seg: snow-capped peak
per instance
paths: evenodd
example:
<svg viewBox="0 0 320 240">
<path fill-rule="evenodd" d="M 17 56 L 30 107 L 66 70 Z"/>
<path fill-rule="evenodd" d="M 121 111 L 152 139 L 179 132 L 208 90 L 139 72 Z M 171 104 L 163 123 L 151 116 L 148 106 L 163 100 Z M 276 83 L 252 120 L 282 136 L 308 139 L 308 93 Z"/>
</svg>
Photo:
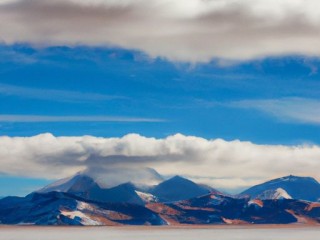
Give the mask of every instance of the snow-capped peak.
<svg viewBox="0 0 320 240">
<path fill-rule="evenodd" d="M 272 199 L 270 200 L 283 199 L 292 199 L 292 198 L 285 190 L 281 188 L 277 188 L 277 189 L 274 190 L 274 189 L 267 190 L 262 193 L 256 197 L 256 199 L 265 200 Z"/>
</svg>

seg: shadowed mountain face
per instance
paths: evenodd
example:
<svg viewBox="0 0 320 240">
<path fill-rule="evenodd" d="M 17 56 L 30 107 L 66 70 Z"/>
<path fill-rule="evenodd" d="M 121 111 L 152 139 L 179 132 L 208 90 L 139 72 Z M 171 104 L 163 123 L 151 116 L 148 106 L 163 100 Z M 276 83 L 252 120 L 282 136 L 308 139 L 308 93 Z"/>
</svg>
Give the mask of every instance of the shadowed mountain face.
<svg viewBox="0 0 320 240">
<path fill-rule="evenodd" d="M 130 183 L 126 183 L 110 188 L 106 189 L 102 188 L 96 183 L 94 179 L 84 174 L 78 174 L 71 178 L 65 179 L 62 181 L 58 181 L 38 191 L 40 193 L 46 193 L 54 191 L 61 192 L 69 193 L 86 199 L 93 200 L 99 202 L 103 202 L 120 203 L 118 202 L 127 203 L 138 204 L 143 205 L 144 203 L 142 199 L 136 193 L 134 185 Z"/>
<path fill-rule="evenodd" d="M 109 189 L 103 189 L 98 186 L 94 188 L 91 189 L 88 194 L 89 194 L 88 199 L 89 199 L 101 202 L 118 202 L 135 204 L 140 205 L 144 205 L 144 201 L 140 198 L 136 192 L 135 187 L 132 183 L 126 183 Z"/>
<path fill-rule="evenodd" d="M 207 194 L 211 191 L 207 188 L 203 186 L 197 184 L 187 179 L 183 178 L 179 176 L 175 176 L 175 177 L 161 183 L 155 187 L 150 191 L 153 195 L 157 196 L 161 202 L 169 202 L 182 200 L 191 198 Z"/>
<path fill-rule="evenodd" d="M 314 178 L 308 177 L 299 177 L 290 175 L 288 176 L 276 179 L 254 186 L 241 193 L 241 195 L 250 195 L 251 198 L 257 198 L 260 194 L 260 196 L 266 191 L 272 190 L 275 191 L 280 188 L 284 190 L 291 198 L 312 201 L 317 201 L 320 197 L 320 185 Z"/>
<path fill-rule="evenodd" d="M 7 224 L 23 224 L 46 225 L 120 225 L 124 224 L 133 225 L 162 225 L 166 223 L 155 213 L 144 207 L 136 204 L 124 203 L 104 203 L 86 200 L 67 193 L 57 192 L 50 192 L 48 193 L 32 193 L 24 198 L 10 197 L 0 200 L 0 223 Z"/>
</svg>

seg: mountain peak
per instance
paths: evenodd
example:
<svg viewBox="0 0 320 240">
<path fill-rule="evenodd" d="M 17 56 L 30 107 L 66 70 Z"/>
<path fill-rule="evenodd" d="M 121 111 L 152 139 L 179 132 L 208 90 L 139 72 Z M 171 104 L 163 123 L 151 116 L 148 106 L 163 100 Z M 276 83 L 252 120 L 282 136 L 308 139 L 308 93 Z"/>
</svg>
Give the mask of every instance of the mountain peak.
<svg viewBox="0 0 320 240">
<path fill-rule="evenodd" d="M 175 176 L 167 180 L 168 181 L 190 181 L 191 183 L 191 181 L 179 175 L 175 175 Z"/>
<path fill-rule="evenodd" d="M 123 183 L 119 185 L 114 187 L 115 189 L 115 187 L 120 188 L 126 189 L 135 190 L 136 187 L 135 186 L 132 182 L 125 182 L 127 183 Z"/>
<path fill-rule="evenodd" d="M 90 187 L 91 185 L 95 184 L 95 182 L 92 178 L 85 174 L 81 172 L 78 172 L 78 173 L 70 177 L 59 180 L 48 185 L 37 191 L 37 192 L 44 193 L 55 191 L 58 192 L 67 192 L 71 190 L 72 189 L 74 190 L 78 190 Z"/>
<path fill-rule="evenodd" d="M 154 188 L 151 192 L 154 195 L 158 197 L 160 201 L 177 201 L 207 194 L 210 192 L 208 189 L 202 186 L 197 184 L 192 181 L 177 175 L 161 183 Z"/>
<path fill-rule="evenodd" d="M 303 177 L 291 175 L 278 178 L 274 179 L 258 185 L 252 187 L 248 189 L 241 194 L 246 195 L 250 195 L 253 199 L 262 194 L 266 191 L 275 191 L 279 188 L 285 190 L 289 196 L 295 199 L 299 199 L 311 201 L 316 201 L 320 196 L 320 184 L 314 178 L 310 177 Z"/>
<path fill-rule="evenodd" d="M 306 177 L 291 175 L 287 175 L 289 176 L 285 176 L 278 179 L 278 180 L 287 181 L 311 181 L 317 183 L 319 182 L 315 179 L 311 177 Z"/>
</svg>

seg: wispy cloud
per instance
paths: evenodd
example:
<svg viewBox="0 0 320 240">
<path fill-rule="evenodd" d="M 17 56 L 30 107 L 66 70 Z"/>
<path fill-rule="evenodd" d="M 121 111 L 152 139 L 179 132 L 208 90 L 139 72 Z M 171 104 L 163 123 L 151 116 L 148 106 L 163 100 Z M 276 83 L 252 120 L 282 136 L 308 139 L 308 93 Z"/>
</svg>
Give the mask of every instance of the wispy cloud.
<svg viewBox="0 0 320 240">
<path fill-rule="evenodd" d="M 320 100 L 304 98 L 291 97 L 289 98 L 272 99 L 252 100 L 245 100 L 224 104 L 227 106 L 240 108 L 247 109 L 255 109 L 270 115 L 282 121 L 286 121 L 313 124 L 320 125 Z"/>
<path fill-rule="evenodd" d="M 200 99 L 196 98 L 191 103 L 186 106 L 173 106 L 176 108 L 214 108 L 218 107 L 231 108 L 237 108 L 247 110 L 255 110 L 261 112 L 281 121 L 286 122 L 290 122 L 308 124 L 320 125 L 320 100 L 316 99 L 297 97 L 282 97 L 284 98 L 268 99 L 249 99 L 233 101 L 220 101 Z"/>
<path fill-rule="evenodd" d="M 73 91 L 60 90 L 50 89 L 43 89 L 24 87 L 6 84 L 0 84 L 0 94 L 6 96 L 15 96 L 25 98 L 45 100 L 63 102 L 81 102 L 104 101 L 122 99 L 124 100 L 129 98 L 121 96 L 108 95 L 96 93 L 81 92 Z"/>
<path fill-rule="evenodd" d="M 15 63 L 32 64 L 38 61 L 37 60 L 34 56 L 32 56 L 28 55 L 14 50 L 15 49 L 1 48 L 0 49 L 0 56 L 1 54 L 0 62 L 11 62 Z M 2 72 L 5 69 L 1 69 Z"/>
<path fill-rule="evenodd" d="M 32 115 L 0 115 L 0 122 L 163 122 L 167 121 L 163 119 L 151 118 L 145 118 L 131 117 L 109 116 L 52 116 Z"/>
</svg>

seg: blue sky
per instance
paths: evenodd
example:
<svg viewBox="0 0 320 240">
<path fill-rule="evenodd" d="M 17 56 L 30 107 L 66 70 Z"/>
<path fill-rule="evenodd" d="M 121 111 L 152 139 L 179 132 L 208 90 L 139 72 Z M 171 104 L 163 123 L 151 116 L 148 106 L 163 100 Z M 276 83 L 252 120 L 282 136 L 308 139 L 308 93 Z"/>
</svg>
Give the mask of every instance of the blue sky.
<svg viewBox="0 0 320 240">
<path fill-rule="evenodd" d="M 124 135 L 128 133 L 138 133 L 146 136 L 163 137 L 176 133 L 180 133 L 208 138 L 222 138 L 228 140 L 238 139 L 267 144 L 294 144 L 308 142 L 319 143 L 320 123 L 283 116 L 281 112 L 271 113 L 256 106 L 261 101 L 283 101 L 300 113 L 304 107 L 297 105 L 295 99 L 303 99 L 308 106 L 318 101 L 319 88 L 318 59 L 295 56 L 271 58 L 237 63 L 225 66 L 215 60 L 205 64 L 173 63 L 160 58 L 151 58 L 141 52 L 120 49 L 77 47 L 55 47 L 36 49 L 26 45 L 2 46 L 0 54 L 6 56 L 0 62 L 0 107 L 1 115 L 19 115 L 1 123 L 1 131 L 3 135 L 16 136 L 30 136 L 45 132 L 50 132 L 58 136 L 90 135 L 110 137 Z M 39 119 L 28 123 L 30 116 L 59 117 L 48 121 Z M 111 117 L 110 121 L 99 120 L 99 117 Z M 66 118 L 72 117 L 78 117 L 73 121 Z M 245 101 L 249 102 L 248 106 L 242 106 Z"/>
<path fill-rule="evenodd" d="M 320 52 L 318 47 L 320 23 L 319 2 L 314 0 L 298 0 L 294 2 L 287 0 L 267 2 L 263 0 L 244 0 L 235 5 L 233 0 L 217 1 L 190 0 L 184 3 L 176 0 L 143 0 L 139 1 L 129 0 L 118 1 L 106 0 L 54 0 L 8 0 L 0 2 L 0 135 L 3 142 L 21 142 L 13 137 L 30 137 L 49 132 L 55 137 L 92 135 L 98 137 L 120 137 L 132 133 L 140 134 L 137 141 L 145 141 L 142 137 L 165 139 L 177 133 L 207 139 L 224 139 L 226 146 L 232 140 L 251 141 L 258 149 L 260 144 L 276 147 L 285 146 L 317 150 L 320 143 L 320 84 L 319 80 Z M 52 180 L 40 174 L 22 174 L 21 168 L 38 163 L 31 157 L 40 155 L 41 149 L 31 149 L 21 161 L 21 167 L 6 165 L 4 159 L 0 165 L 0 196 L 11 194 L 23 195 Z M 8 156 L 15 162 L 31 144 L 25 142 L 23 146 L 14 143 L 12 152 L 0 147 L 0 156 Z M 318 167 L 318 152 L 307 155 L 291 154 L 294 148 L 284 149 L 295 158 L 315 162 L 313 166 Z M 287 165 L 283 164 L 262 176 L 260 181 L 270 176 L 278 176 Z M 243 176 L 232 176 L 228 173 L 219 179 L 233 178 L 232 183 L 242 181 L 250 184 Z M 36 165 L 50 175 L 50 166 Z M 62 140 L 49 135 L 43 135 L 49 141 Z M 61 158 L 68 157 L 71 147 Z M 274 156 L 269 156 L 266 162 L 274 160 Z M 42 156 L 51 156 L 50 150 Z"/>
</svg>

